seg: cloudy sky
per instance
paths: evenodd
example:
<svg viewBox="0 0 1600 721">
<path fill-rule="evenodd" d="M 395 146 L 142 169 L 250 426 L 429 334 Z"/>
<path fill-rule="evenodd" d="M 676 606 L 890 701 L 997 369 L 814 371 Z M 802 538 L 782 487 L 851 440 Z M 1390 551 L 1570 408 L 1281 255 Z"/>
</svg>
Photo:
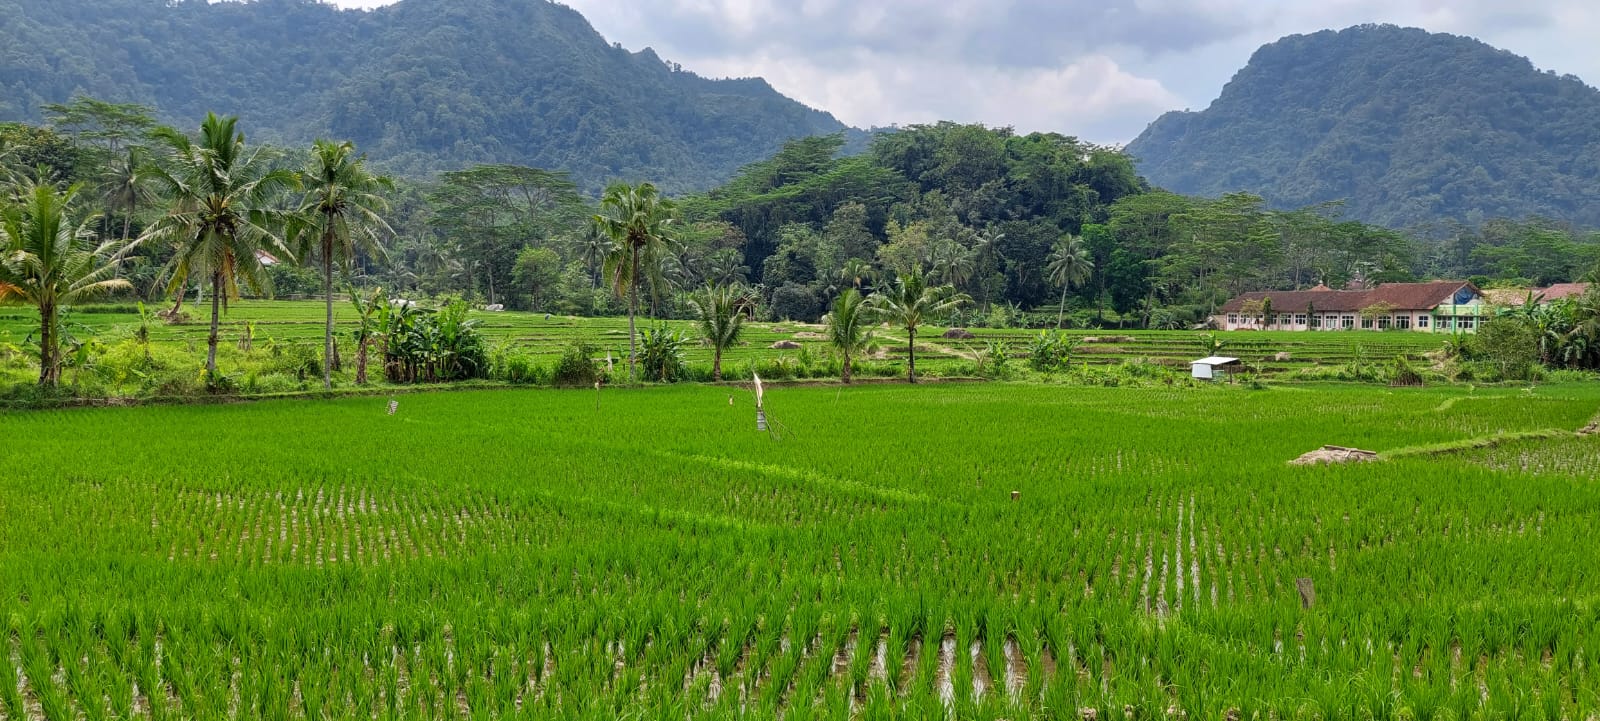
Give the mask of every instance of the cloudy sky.
<svg viewBox="0 0 1600 721">
<path fill-rule="evenodd" d="M 1600 54 L 1589 49 L 1600 28 L 1600 3 L 1595 0 L 569 0 L 604 36 L 633 50 L 651 46 L 663 57 L 707 77 L 762 76 L 783 93 L 858 127 L 949 120 L 1061 132 L 1104 143 L 1127 143 L 1163 110 L 1204 108 L 1257 47 L 1284 35 L 1372 22 L 1386 22 L 1474 36 L 1532 59 L 1536 65 L 1600 84 Z M 374 7 L 394 0 L 331 0 L 344 7 Z"/>
</svg>

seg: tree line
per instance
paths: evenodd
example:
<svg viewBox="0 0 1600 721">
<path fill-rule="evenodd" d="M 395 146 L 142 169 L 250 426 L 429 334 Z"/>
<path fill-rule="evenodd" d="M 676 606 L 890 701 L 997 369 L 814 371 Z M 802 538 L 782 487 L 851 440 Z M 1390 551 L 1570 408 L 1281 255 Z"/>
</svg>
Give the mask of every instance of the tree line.
<svg viewBox="0 0 1600 721">
<path fill-rule="evenodd" d="M 325 384 L 340 361 L 331 318 L 336 288 L 385 288 L 388 298 L 459 297 L 479 305 L 579 315 L 629 315 L 631 362 L 638 356 L 636 317 L 702 319 L 709 308 L 736 309 L 741 317 L 821 321 L 848 307 L 880 307 L 911 287 L 966 303 L 933 302 L 935 320 L 961 325 L 1188 327 L 1202 322 L 1222 302 L 1239 291 L 1470 275 L 1480 282 L 1539 284 L 1577 279 L 1591 272 L 1600 254 L 1595 236 L 1542 220 L 1433 227 L 1409 234 L 1343 219 L 1338 203 L 1282 212 L 1248 193 L 1196 199 L 1149 188 L 1123 152 L 1061 135 L 946 123 L 911 127 L 878 137 L 864 154 L 849 155 L 841 135 L 797 139 L 710 192 L 668 199 L 650 182 L 613 184 L 601 197 L 587 196 L 562 172 L 503 164 L 472 166 L 423 182 L 392 179 L 371 168 L 351 142 L 322 141 L 300 150 L 246 143 L 237 119 L 210 115 L 193 133 L 157 126 L 149 108 L 83 98 L 46 108 L 48 126 L 0 125 L 0 154 L 6 173 L 8 263 L 3 291 L 38 305 L 44 317 L 62 305 L 117 294 L 172 302 L 165 315 L 180 318 L 187 297 L 210 304 L 207 373 L 215 375 L 216 326 L 229 300 L 244 294 L 316 296 L 329 308 L 323 367 Z M 76 267 L 76 282 L 37 269 L 57 261 Z M 55 358 L 42 351 L 41 381 L 49 381 Z"/>
</svg>

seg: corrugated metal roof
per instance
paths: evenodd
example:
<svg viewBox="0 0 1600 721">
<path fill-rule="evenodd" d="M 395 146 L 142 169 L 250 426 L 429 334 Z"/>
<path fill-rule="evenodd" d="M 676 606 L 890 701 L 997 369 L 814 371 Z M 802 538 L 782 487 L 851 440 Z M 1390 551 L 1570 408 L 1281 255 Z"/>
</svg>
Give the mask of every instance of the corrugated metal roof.
<svg viewBox="0 0 1600 721">
<path fill-rule="evenodd" d="M 1206 365 L 1213 366 L 1226 365 L 1239 362 L 1239 359 L 1229 357 L 1213 356 L 1190 362 L 1193 365 Z"/>
</svg>

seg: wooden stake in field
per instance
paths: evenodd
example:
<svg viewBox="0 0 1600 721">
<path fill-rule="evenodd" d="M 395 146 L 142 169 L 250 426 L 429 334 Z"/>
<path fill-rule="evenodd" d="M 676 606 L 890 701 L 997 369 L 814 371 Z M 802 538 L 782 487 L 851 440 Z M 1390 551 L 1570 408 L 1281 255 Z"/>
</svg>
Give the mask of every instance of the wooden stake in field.
<svg viewBox="0 0 1600 721">
<path fill-rule="evenodd" d="M 398 400 L 391 398 L 387 405 L 387 414 L 392 417 L 396 414 L 398 407 Z"/>
</svg>

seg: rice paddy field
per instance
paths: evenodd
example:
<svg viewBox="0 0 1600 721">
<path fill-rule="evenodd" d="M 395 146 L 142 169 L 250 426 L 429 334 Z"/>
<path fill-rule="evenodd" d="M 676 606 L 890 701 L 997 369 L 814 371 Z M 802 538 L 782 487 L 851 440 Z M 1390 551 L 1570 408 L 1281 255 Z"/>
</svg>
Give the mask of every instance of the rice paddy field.
<svg viewBox="0 0 1600 721">
<path fill-rule="evenodd" d="M 1335 332 L 1236 331 L 1215 334 L 1225 342 L 1223 353 L 1241 358 L 1262 374 L 1281 376 L 1314 366 L 1344 364 L 1356 358 L 1382 363 L 1403 355 L 1414 360 L 1441 347 L 1448 336 L 1422 333 L 1357 331 Z M 506 345 L 548 364 L 574 341 L 585 341 L 619 359 L 627 358 L 627 318 L 585 318 L 516 312 L 472 314 L 491 343 Z M 244 301 L 235 302 L 221 325 L 221 363 L 224 374 L 244 363 L 237 343 L 249 334 L 258 353 L 273 343 L 299 343 L 321 349 L 324 307 L 319 301 Z M 1203 354 L 1201 340 L 1206 334 L 1194 331 L 1066 331 L 1079 341 L 1072 364 L 1095 366 L 1147 361 L 1187 370 L 1187 363 Z M 1003 341 L 1013 356 L 1026 355 L 1027 344 L 1039 334 L 1037 330 L 972 328 L 973 340 L 947 340 L 940 337 L 945 328 L 929 326 L 918 337 L 918 370 L 933 375 L 970 375 L 973 357 L 986 351 L 989 341 Z M 755 361 L 808 354 L 815 359 L 828 355 L 821 325 L 786 323 L 748 323 L 741 344 L 728 352 L 724 360 L 733 370 Z M 68 314 L 68 333 L 79 338 L 93 337 L 108 343 L 131 337 L 140 322 L 136 311 L 128 306 L 87 307 Z M 157 346 L 191 354 L 197 366 L 203 361 L 209 325 L 204 311 L 190 306 L 191 321 L 181 325 L 152 324 L 151 340 Z M 9 345 L 21 346 L 37 329 L 37 315 L 26 307 L 0 306 L 0 351 Z M 879 328 L 871 359 L 902 367 L 906 358 L 905 333 L 900 329 Z M 353 353 L 349 336 L 355 313 L 348 301 L 335 304 L 343 353 Z M 689 342 L 685 361 L 710 366 L 711 349 Z M 691 322 L 671 321 L 665 324 L 696 339 Z M 799 345 L 799 349 L 778 350 L 771 347 L 782 340 Z M 30 374 L 17 370 L 14 382 L 25 383 Z M 657 322 L 641 318 L 640 327 L 653 327 Z"/>
<path fill-rule="evenodd" d="M 501 390 L 406 395 L 391 416 L 382 397 L 0 413 L 0 719 L 817 719 L 1230 718 L 1592 719 L 1600 709 L 1600 543 L 1600 437 L 1575 435 L 1600 412 L 1600 387 L 1394 389 L 1356 386 L 1101 388 L 992 383 L 778 388 L 766 395 L 776 434 L 756 431 L 752 396 L 741 388 L 690 385 L 599 391 Z M 1327 443 L 1381 451 L 1379 462 L 1307 467 L 1286 462 Z"/>
</svg>

